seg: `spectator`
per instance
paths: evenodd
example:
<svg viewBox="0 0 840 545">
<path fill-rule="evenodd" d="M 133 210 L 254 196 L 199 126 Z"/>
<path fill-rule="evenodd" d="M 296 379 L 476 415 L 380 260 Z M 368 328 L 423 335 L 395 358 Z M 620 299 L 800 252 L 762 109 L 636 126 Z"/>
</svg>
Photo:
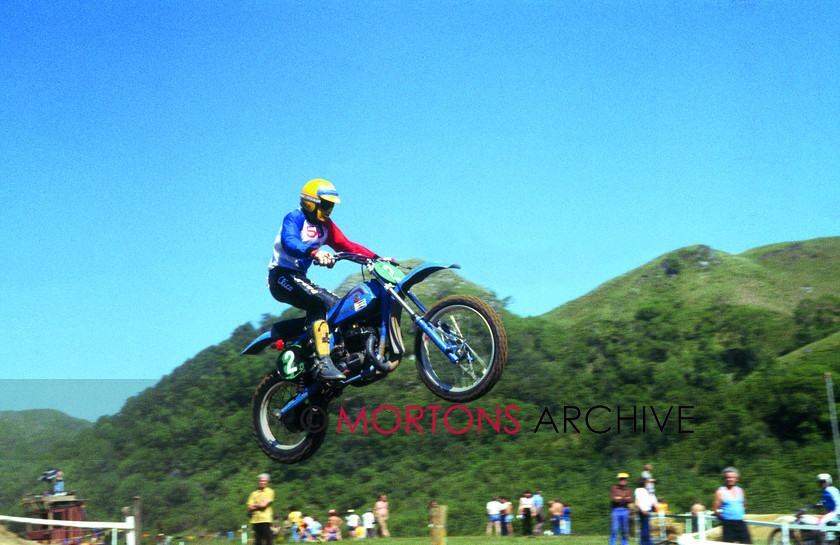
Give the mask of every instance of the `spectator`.
<svg viewBox="0 0 840 545">
<path fill-rule="evenodd" d="M 360 518 L 352 508 L 347 511 L 348 515 L 345 519 L 347 523 L 349 533 L 352 540 L 357 538 L 356 528 L 360 526 Z"/>
<path fill-rule="evenodd" d="M 536 523 L 534 533 L 538 535 L 542 534 L 545 519 L 543 511 L 544 509 L 544 500 L 539 489 L 537 490 L 533 496 L 534 516 Z"/>
<path fill-rule="evenodd" d="M 628 473 L 619 473 L 617 476 L 618 483 L 610 488 L 611 514 L 611 532 L 609 541 L 609 545 L 615 545 L 617 534 L 621 531 L 621 545 L 627 545 L 628 541 L 629 517 L 629 507 L 633 500 L 632 494 L 627 485 Z"/>
<path fill-rule="evenodd" d="M 745 498 L 743 490 L 737 484 L 739 477 L 739 472 L 733 467 L 727 467 L 723 472 L 725 484 L 717 489 L 714 498 L 712 508 L 715 514 L 721 521 L 723 529 L 723 541 L 731 543 L 737 543 L 752 544 L 751 537 L 744 521 L 745 509 Z"/>
<path fill-rule="evenodd" d="M 533 500 L 532 495 L 530 491 L 526 491 L 519 500 L 518 513 L 519 516 L 522 520 L 522 536 L 532 536 L 532 519 L 534 515 Z"/>
<path fill-rule="evenodd" d="M 341 532 L 339 527 L 332 518 L 329 518 L 325 524 L 322 529 L 321 539 L 324 541 L 336 541 L 341 540 Z"/>
<path fill-rule="evenodd" d="M 342 540 L 342 534 L 341 527 L 344 521 L 337 515 L 337 511 L 335 509 L 331 509 L 328 513 L 328 525 L 336 530 L 335 535 L 336 533 L 335 539 L 330 540 Z"/>
<path fill-rule="evenodd" d="M 561 522 L 563 521 L 564 509 L 564 505 L 560 502 L 558 498 L 554 498 L 550 505 L 550 513 L 552 524 L 552 529 L 555 536 L 561 535 Z"/>
<path fill-rule="evenodd" d="M 365 536 L 368 538 L 372 538 L 376 537 L 375 532 L 375 518 L 374 514 L 371 510 L 367 510 L 362 516 L 362 520 L 363 526 L 365 530 Z"/>
<path fill-rule="evenodd" d="M 699 525 L 699 517 L 700 513 L 704 513 L 706 509 L 699 499 L 695 499 L 693 504 L 690 509 L 691 515 L 691 520 L 692 528 L 693 532 L 697 532 L 700 530 Z"/>
<path fill-rule="evenodd" d="M 655 484 L 656 480 L 653 476 L 652 471 L 652 464 L 647 462 L 644 466 L 644 469 L 641 473 L 640 477 L 649 480 L 647 487 L 649 491 L 653 494 L 655 494 Z"/>
<path fill-rule="evenodd" d="M 58 495 L 65 494 L 65 489 L 64 474 L 62 470 L 58 470 L 56 473 L 55 480 L 53 486 L 53 494 Z"/>
<path fill-rule="evenodd" d="M 656 499 L 655 495 L 651 493 L 648 486 L 650 479 L 643 477 L 639 479 L 639 484 L 634 493 L 634 502 L 639 515 L 639 545 L 651 545 L 649 520 L 651 514 L 654 510 Z"/>
<path fill-rule="evenodd" d="M 272 539 L 271 527 L 273 520 L 273 514 L 272 505 L 274 497 L 274 491 L 267 486 L 269 481 L 269 475 L 265 473 L 258 475 L 258 488 L 250 493 L 247 502 L 247 509 L 250 514 L 251 521 L 255 537 L 255 545 L 271 545 Z"/>
<path fill-rule="evenodd" d="M 290 541 L 295 542 L 301 541 L 301 525 L 303 516 L 301 512 L 297 510 L 294 506 L 289 506 L 289 513 L 286 520 L 285 526 L 288 526 L 290 533 Z"/>
<path fill-rule="evenodd" d="M 501 514 L 502 504 L 499 502 L 497 497 L 493 497 L 486 505 L 486 510 L 488 518 L 486 529 L 486 535 L 489 536 L 493 535 L 494 530 L 497 536 L 501 536 Z"/>
<path fill-rule="evenodd" d="M 320 541 L 321 537 L 322 537 L 323 525 L 318 521 L 317 517 L 310 517 L 308 521 L 307 528 L 310 541 Z"/>
<path fill-rule="evenodd" d="M 512 503 L 505 497 L 500 497 L 501 508 L 500 513 L 502 520 L 502 536 L 513 536 L 512 527 L 512 522 L 513 518 L 512 513 Z"/>
<path fill-rule="evenodd" d="M 378 525 L 378 532 L 380 537 L 390 537 L 387 525 L 387 521 L 389 517 L 389 507 L 386 494 L 381 494 L 374 507 L 374 513 L 376 522 Z"/>
<path fill-rule="evenodd" d="M 438 504 L 436 500 L 432 499 L 427 506 L 428 526 L 430 528 L 434 527 L 434 514 L 438 507 Z"/>
</svg>

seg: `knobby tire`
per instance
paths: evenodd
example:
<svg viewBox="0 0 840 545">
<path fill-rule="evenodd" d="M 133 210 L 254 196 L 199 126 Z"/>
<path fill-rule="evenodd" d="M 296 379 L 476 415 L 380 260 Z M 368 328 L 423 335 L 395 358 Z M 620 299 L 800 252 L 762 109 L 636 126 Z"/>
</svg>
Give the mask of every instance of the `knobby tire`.
<svg viewBox="0 0 840 545">
<path fill-rule="evenodd" d="M 420 380 L 437 396 L 450 402 L 461 403 L 478 399 L 490 391 L 501 377 L 507 358 L 507 341 L 504 327 L 496 312 L 485 302 L 475 297 L 466 295 L 453 295 L 441 300 L 428 310 L 424 317 L 433 326 L 448 325 L 454 333 L 462 333 L 467 344 L 480 355 L 492 354 L 489 361 L 474 365 L 466 365 L 467 357 L 454 364 L 447 357 L 425 334 L 422 330 L 418 330 L 415 342 L 415 362 Z M 458 316 L 462 316 L 468 323 L 458 324 Z M 477 378 L 476 368 L 480 372 L 486 363 L 483 375 Z M 470 331 L 461 331 L 468 327 Z M 454 384 L 459 382 L 466 385 Z"/>
<path fill-rule="evenodd" d="M 285 418 L 285 423 L 276 416 L 284 405 L 293 398 L 297 387 L 296 383 L 284 380 L 277 372 L 272 372 L 262 379 L 255 391 L 252 402 L 252 428 L 255 439 L 263 452 L 276 461 L 287 464 L 294 464 L 311 457 L 319 448 L 326 434 L 328 422 L 328 414 L 326 408 L 312 405 L 306 400 L 297 408 L 294 415 Z M 313 424 L 313 419 L 319 420 Z"/>
</svg>

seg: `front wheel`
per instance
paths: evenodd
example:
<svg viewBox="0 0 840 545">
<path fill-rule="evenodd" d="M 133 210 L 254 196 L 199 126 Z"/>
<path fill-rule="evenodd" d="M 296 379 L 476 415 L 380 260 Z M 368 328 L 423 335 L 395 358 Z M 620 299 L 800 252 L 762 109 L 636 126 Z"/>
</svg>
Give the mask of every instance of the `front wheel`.
<svg viewBox="0 0 840 545">
<path fill-rule="evenodd" d="M 424 319 L 449 346 L 453 347 L 459 358 L 454 364 L 423 330 L 418 330 L 415 344 L 416 366 L 421 381 L 436 395 L 450 402 L 467 402 L 479 398 L 491 390 L 501 376 L 506 363 L 507 341 L 503 325 L 495 311 L 485 302 L 475 297 L 464 295 L 457 295 L 444 298 L 427 311 Z"/>
<path fill-rule="evenodd" d="M 326 408 L 313 404 L 307 399 L 285 413 L 281 413 L 282 409 L 299 394 L 298 384 L 281 378 L 276 371 L 267 375 L 259 384 L 254 394 L 252 404 L 252 427 L 255 438 L 261 449 L 271 458 L 282 463 L 293 464 L 309 458 L 318 450 L 325 436 L 328 423 L 328 414 Z"/>
</svg>

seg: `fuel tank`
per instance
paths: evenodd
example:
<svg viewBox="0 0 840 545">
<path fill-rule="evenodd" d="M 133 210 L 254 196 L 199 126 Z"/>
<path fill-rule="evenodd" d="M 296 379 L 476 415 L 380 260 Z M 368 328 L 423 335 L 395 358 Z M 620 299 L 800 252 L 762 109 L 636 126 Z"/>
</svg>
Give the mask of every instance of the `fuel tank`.
<svg viewBox="0 0 840 545">
<path fill-rule="evenodd" d="M 357 285 L 339 300 L 330 310 L 328 314 L 328 321 L 333 324 L 339 324 L 348 320 L 355 322 L 361 322 L 378 316 L 380 312 L 379 296 L 381 287 L 373 281 L 369 281 Z"/>
</svg>

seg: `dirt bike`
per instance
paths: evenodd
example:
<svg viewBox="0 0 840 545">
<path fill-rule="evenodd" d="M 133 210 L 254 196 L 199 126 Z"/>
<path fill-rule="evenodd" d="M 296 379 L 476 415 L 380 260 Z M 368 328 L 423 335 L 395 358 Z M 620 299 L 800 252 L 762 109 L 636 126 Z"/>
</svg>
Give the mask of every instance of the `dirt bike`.
<svg viewBox="0 0 840 545">
<path fill-rule="evenodd" d="M 836 520 L 830 522 L 825 526 L 825 530 L 793 528 L 789 530 L 789 543 L 796 545 L 840 545 L 840 531 Z M 815 515 L 805 514 L 806 510 L 817 505 L 798 510 L 794 515 L 787 515 L 777 518 L 774 522 L 780 523 L 785 522 L 791 525 L 819 525 L 819 516 Z M 767 541 L 767 545 L 783 545 L 783 528 L 778 528 L 772 531 Z"/>
<path fill-rule="evenodd" d="M 382 379 L 395 370 L 407 351 L 400 328 L 401 314 L 405 311 L 417 327 L 414 345 L 415 364 L 420 379 L 434 394 L 447 401 L 461 403 L 477 399 L 491 390 L 501 376 L 506 363 L 507 345 L 505 330 L 496 312 L 485 302 L 473 296 L 457 295 L 445 297 L 427 309 L 410 290 L 435 272 L 461 267 L 428 262 L 410 270 L 391 260 L 375 259 L 352 253 L 339 253 L 334 256 L 336 262 L 348 261 L 361 265 L 363 281 L 355 286 L 328 311 L 327 318 L 330 328 L 331 357 L 337 368 L 346 376 L 346 380 L 327 382 L 317 380 L 312 370 L 315 347 L 305 328 L 304 317 L 278 322 L 252 342 L 241 354 L 255 355 L 271 345 L 280 351 L 275 369 L 262 379 L 254 394 L 252 404 L 252 426 L 256 442 L 269 457 L 283 463 L 296 463 L 311 457 L 321 445 L 327 432 L 328 417 L 327 406 L 348 386 L 365 386 Z M 371 280 L 364 281 L 367 272 Z"/>
</svg>

